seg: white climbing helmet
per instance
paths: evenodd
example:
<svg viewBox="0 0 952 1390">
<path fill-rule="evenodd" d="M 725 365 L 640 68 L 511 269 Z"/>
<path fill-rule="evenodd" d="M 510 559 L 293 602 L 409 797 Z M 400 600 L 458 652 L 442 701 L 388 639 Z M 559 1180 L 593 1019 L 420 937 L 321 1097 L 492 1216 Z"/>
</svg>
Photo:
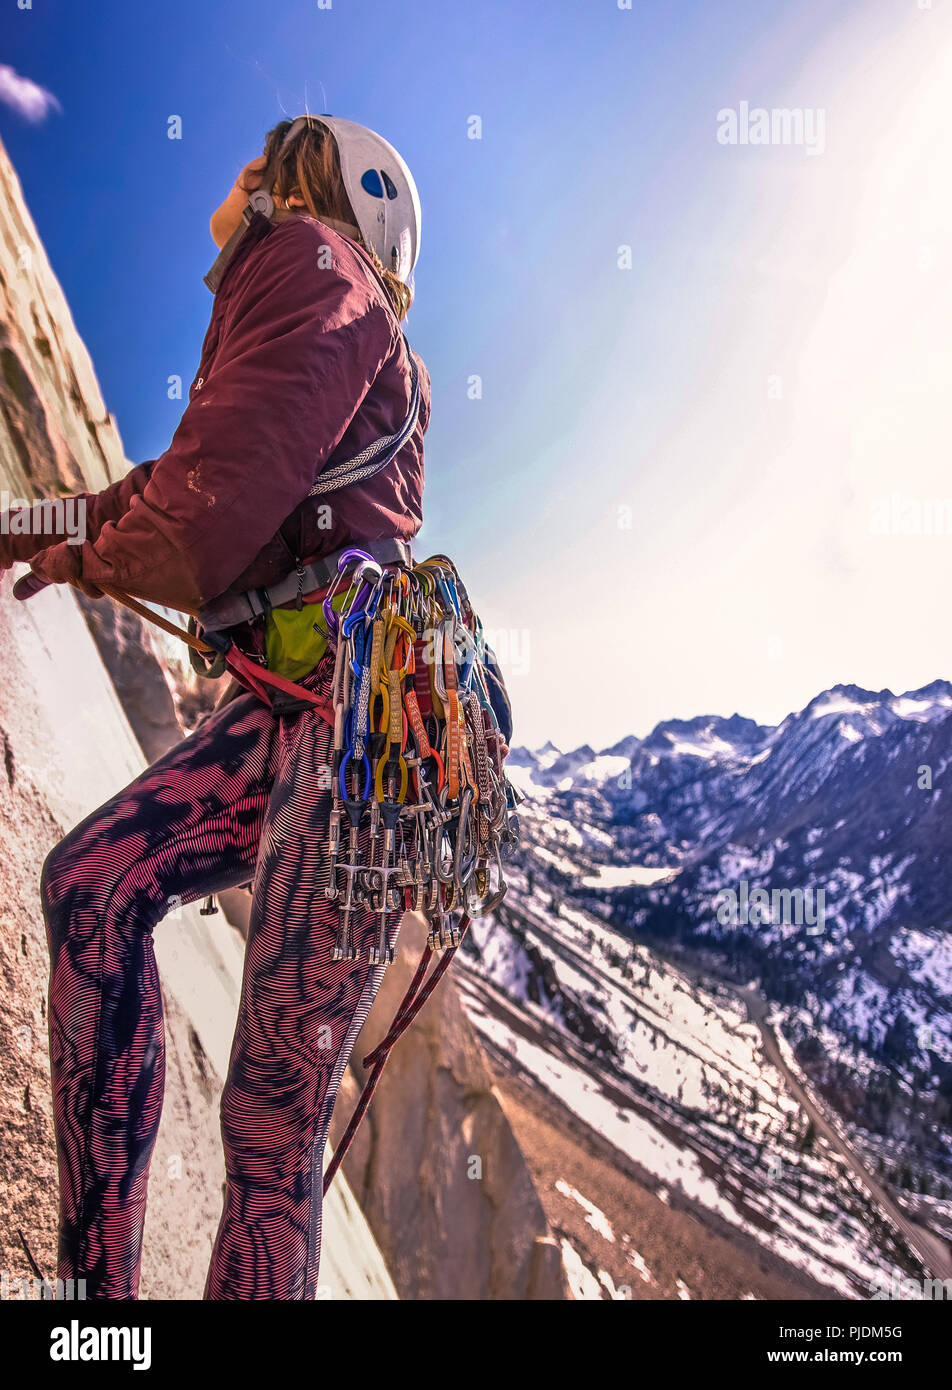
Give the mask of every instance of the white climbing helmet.
<svg viewBox="0 0 952 1390">
<path fill-rule="evenodd" d="M 294 120 L 283 142 L 283 148 L 308 124 L 316 122 L 326 127 L 333 135 L 337 145 L 343 182 L 365 243 L 376 251 L 382 264 L 405 283 L 409 281 L 419 255 L 421 223 L 421 205 L 416 184 L 405 161 L 389 142 L 369 128 L 342 118 L 322 114 L 318 116 L 300 116 Z"/>
</svg>

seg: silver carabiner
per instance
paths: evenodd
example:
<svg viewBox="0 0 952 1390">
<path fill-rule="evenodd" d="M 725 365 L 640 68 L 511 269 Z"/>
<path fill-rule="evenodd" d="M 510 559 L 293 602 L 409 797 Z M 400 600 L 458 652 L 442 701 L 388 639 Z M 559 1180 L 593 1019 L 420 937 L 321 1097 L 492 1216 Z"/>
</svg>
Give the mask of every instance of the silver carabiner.
<svg viewBox="0 0 952 1390">
<path fill-rule="evenodd" d="M 454 856 L 453 881 L 460 898 L 465 900 L 469 882 L 479 858 L 478 843 L 471 854 L 467 857 L 465 873 L 463 867 L 463 853 L 470 834 L 470 813 L 473 797 L 472 787 L 466 786 L 463 791 L 460 800 L 460 812 Z"/>
<path fill-rule="evenodd" d="M 464 900 L 466 913 L 471 917 L 482 917 L 492 912 L 500 905 L 508 890 L 500 858 L 498 842 L 493 847 L 493 859 L 487 863 L 487 889 L 483 895 L 474 897 L 469 887 Z M 492 868 L 495 864 L 496 886 L 492 887 Z"/>
</svg>

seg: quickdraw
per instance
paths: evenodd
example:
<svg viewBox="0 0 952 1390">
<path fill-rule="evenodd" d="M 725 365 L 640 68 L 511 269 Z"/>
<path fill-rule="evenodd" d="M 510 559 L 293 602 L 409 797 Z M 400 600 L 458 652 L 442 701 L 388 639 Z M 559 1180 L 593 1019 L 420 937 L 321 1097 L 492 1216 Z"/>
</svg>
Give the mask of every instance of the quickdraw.
<svg viewBox="0 0 952 1390">
<path fill-rule="evenodd" d="M 351 921 L 357 907 L 376 915 L 379 927 L 367 953 L 372 965 L 394 959 L 386 921 L 397 908 L 419 911 L 428 921 L 430 950 L 456 949 L 462 934 L 460 922 L 495 910 L 507 890 L 501 859 L 517 838 L 516 795 L 502 768 L 508 750 L 493 710 L 480 662 L 481 627 L 454 566 L 442 555 L 410 568 L 382 566 L 356 548 L 340 556 L 338 576 L 322 602 L 329 643 L 336 648 L 333 694 L 335 736 L 331 771 L 332 805 L 328 842 L 329 883 L 326 891 L 340 912 L 333 958 L 357 959 Z M 330 604 L 347 575 L 348 599 L 338 615 Z M 361 830 L 366 826 L 368 851 L 361 855 Z M 347 850 L 342 846 L 341 827 L 348 827 Z"/>
</svg>

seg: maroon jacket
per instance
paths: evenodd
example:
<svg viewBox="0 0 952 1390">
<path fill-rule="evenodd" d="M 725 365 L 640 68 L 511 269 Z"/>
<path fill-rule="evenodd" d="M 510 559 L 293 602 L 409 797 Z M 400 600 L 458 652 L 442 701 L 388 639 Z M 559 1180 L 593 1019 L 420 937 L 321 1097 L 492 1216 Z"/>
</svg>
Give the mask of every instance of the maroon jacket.
<svg viewBox="0 0 952 1390">
<path fill-rule="evenodd" d="M 99 494 L 86 494 L 86 540 L 81 546 L 30 535 L 0 535 L 0 564 L 31 558 L 33 572 L 48 582 L 72 582 L 97 596 L 101 582 L 190 613 L 224 593 L 272 583 L 293 569 L 296 560 L 330 553 L 350 541 L 413 537 L 422 524 L 423 436 L 430 418 L 430 377 L 418 356 L 422 408 L 415 431 L 397 457 L 377 476 L 328 496 L 307 499 L 308 490 L 336 450 L 335 462 L 353 456 L 378 437 L 396 432 L 406 418 L 410 397 L 410 370 L 399 322 L 364 250 L 311 216 L 297 215 L 273 225 L 256 217 L 220 281 L 188 405 L 166 453 L 141 465 Z"/>
</svg>

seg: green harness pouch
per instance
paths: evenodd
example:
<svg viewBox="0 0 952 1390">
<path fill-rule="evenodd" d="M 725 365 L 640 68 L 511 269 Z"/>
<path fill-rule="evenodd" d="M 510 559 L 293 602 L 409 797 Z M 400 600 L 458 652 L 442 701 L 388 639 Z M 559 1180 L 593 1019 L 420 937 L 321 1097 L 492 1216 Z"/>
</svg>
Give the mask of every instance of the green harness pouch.
<svg viewBox="0 0 952 1390">
<path fill-rule="evenodd" d="M 327 651 L 327 639 L 324 632 L 315 628 L 315 624 L 324 625 L 321 604 L 305 604 L 300 608 L 274 608 L 269 612 L 265 630 L 265 655 L 268 669 L 295 682 L 312 671 Z M 348 596 L 347 589 L 342 589 L 334 596 L 331 607 L 339 614 Z"/>
</svg>

